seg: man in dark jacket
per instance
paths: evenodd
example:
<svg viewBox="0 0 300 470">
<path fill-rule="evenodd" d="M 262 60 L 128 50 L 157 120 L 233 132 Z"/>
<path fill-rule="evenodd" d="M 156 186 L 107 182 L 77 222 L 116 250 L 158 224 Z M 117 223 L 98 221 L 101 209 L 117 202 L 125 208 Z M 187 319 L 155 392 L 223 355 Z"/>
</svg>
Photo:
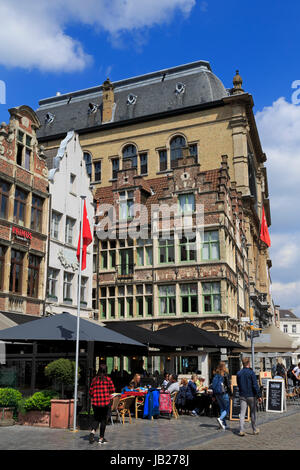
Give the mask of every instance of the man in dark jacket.
<svg viewBox="0 0 300 470">
<path fill-rule="evenodd" d="M 256 426 L 256 400 L 261 401 L 261 394 L 254 371 L 250 367 L 250 358 L 245 358 L 242 360 L 243 368 L 237 374 L 237 383 L 239 390 L 241 408 L 240 413 L 240 430 L 239 435 L 244 437 L 244 424 L 246 412 L 249 405 L 250 411 L 251 423 L 254 435 L 259 434 L 259 430 Z"/>
</svg>

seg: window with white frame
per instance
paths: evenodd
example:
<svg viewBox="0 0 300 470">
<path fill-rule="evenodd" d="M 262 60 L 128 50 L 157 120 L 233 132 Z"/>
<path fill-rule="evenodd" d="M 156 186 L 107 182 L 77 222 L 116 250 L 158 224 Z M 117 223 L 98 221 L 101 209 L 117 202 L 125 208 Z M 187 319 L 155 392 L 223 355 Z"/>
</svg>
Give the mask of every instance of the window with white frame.
<svg viewBox="0 0 300 470">
<path fill-rule="evenodd" d="M 58 239 L 59 239 L 59 234 L 61 217 L 63 217 L 58 212 L 54 211 L 52 211 L 51 218 L 51 223 L 50 234 L 51 238 Z"/>
<path fill-rule="evenodd" d="M 22 131 L 18 130 L 17 137 L 17 148 L 16 161 L 17 165 L 21 166 L 27 170 L 31 170 L 31 166 L 32 144 L 32 137 Z"/>
<path fill-rule="evenodd" d="M 75 223 L 76 221 L 70 217 L 66 217 L 65 236 L 65 243 L 72 245 L 73 245 L 74 239 L 74 229 Z"/>
<path fill-rule="evenodd" d="M 81 277 L 81 283 L 80 298 L 80 302 L 83 304 L 87 304 L 87 294 L 88 278 L 86 277 Z"/>
<path fill-rule="evenodd" d="M 58 269 L 50 268 L 48 270 L 48 297 L 54 298 L 57 299 L 57 293 L 58 281 L 59 271 Z"/>
<path fill-rule="evenodd" d="M 134 215 L 134 191 L 121 191 L 119 194 L 119 216 L 120 220 L 125 220 L 132 219 Z"/>
<path fill-rule="evenodd" d="M 64 276 L 63 293 L 63 300 L 66 301 L 72 302 L 73 295 L 72 290 L 72 284 L 74 276 L 73 274 L 68 272 L 64 272 Z"/>
</svg>

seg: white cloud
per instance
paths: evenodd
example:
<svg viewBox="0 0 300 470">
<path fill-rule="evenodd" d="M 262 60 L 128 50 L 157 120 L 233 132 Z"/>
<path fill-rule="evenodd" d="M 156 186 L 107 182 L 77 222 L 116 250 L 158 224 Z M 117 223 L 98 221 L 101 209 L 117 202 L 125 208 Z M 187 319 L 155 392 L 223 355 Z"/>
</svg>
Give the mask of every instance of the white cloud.
<svg viewBox="0 0 300 470">
<path fill-rule="evenodd" d="M 300 314 L 300 277 L 299 273 L 300 257 L 300 222 L 298 205 L 300 200 L 300 186 L 299 182 L 300 170 L 300 106 L 291 103 L 281 97 L 270 106 L 266 107 L 261 111 L 256 113 L 256 120 L 263 148 L 267 156 L 266 168 L 267 167 L 270 197 L 272 225 L 270 230 L 272 246 L 270 251 L 273 265 L 271 272 L 273 283 L 272 288 L 275 302 L 281 305 L 281 308 L 295 307 L 295 313 Z"/>
<path fill-rule="evenodd" d="M 300 317 L 300 300 L 299 296 L 300 288 L 300 280 L 298 281 L 285 283 L 277 282 L 272 283 L 272 294 L 275 304 L 279 304 L 282 309 L 287 309 L 292 308 L 295 314 Z"/>
<path fill-rule="evenodd" d="M 79 0 L 38 0 L 26 0 L 26 7 L 20 9 L 20 2 L 16 0 L 11 0 L 7 2 L 0 0 L 0 16 L 1 20 L 0 37 L 0 63 L 8 67 L 37 68 L 44 71 L 62 71 L 66 72 L 84 69 L 91 61 L 91 57 L 85 52 L 81 43 L 74 38 L 66 34 L 66 26 L 76 24 L 83 24 L 91 26 L 96 30 L 106 31 L 111 37 L 113 43 L 117 44 L 125 31 L 138 35 L 146 28 L 171 22 L 177 10 L 186 18 L 195 4 L 197 0 L 87 0 L 83 2 Z"/>
</svg>

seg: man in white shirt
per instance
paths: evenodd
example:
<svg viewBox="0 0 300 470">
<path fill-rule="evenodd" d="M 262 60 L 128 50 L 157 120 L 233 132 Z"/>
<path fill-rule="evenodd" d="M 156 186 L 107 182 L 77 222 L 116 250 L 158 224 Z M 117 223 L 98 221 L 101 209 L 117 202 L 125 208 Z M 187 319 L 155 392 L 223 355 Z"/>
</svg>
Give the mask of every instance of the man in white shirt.
<svg viewBox="0 0 300 470">
<path fill-rule="evenodd" d="M 178 380 L 177 375 L 173 374 L 171 374 L 169 378 L 169 382 L 165 390 L 172 394 L 179 391 L 179 384 L 177 380 Z"/>
<path fill-rule="evenodd" d="M 300 363 L 297 364 L 299 365 L 295 367 L 292 371 L 293 375 L 295 376 L 297 380 L 300 380 Z"/>
</svg>

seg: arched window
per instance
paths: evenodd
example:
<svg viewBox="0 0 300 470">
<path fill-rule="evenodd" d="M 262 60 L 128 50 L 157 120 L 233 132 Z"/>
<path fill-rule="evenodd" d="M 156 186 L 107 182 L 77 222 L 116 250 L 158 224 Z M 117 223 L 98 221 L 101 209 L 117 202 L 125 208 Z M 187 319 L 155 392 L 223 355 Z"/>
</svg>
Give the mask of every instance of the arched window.
<svg viewBox="0 0 300 470">
<path fill-rule="evenodd" d="M 92 158 L 89 152 L 84 152 L 83 157 L 85 162 L 86 168 L 87 173 L 91 181 L 92 175 Z"/>
<path fill-rule="evenodd" d="M 178 165 L 178 159 L 182 157 L 182 148 L 187 146 L 186 145 L 186 141 L 184 137 L 182 136 L 177 136 L 173 137 L 170 143 L 171 157 L 171 168 L 176 168 Z"/>
<path fill-rule="evenodd" d="M 131 144 L 127 144 L 123 149 L 122 156 L 123 156 L 123 160 L 128 159 L 130 158 L 132 161 L 132 166 L 133 168 L 137 168 L 137 150 L 135 146 Z"/>
</svg>

